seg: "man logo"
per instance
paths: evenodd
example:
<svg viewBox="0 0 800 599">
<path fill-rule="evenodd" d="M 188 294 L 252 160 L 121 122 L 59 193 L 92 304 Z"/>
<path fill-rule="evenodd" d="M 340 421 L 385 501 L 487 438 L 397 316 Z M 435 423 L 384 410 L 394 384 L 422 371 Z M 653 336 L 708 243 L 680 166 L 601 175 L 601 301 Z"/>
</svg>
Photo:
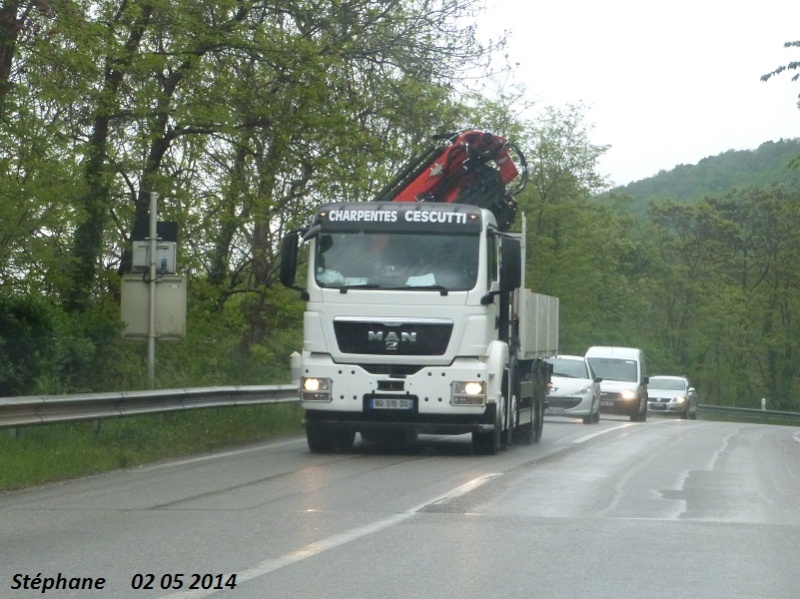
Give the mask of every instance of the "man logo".
<svg viewBox="0 0 800 599">
<path fill-rule="evenodd" d="M 413 343 L 417 341 L 417 332 L 401 332 L 399 334 L 393 331 L 386 333 L 383 331 L 368 331 L 368 341 L 373 342 L 385 342 L 385 349 L 388 351 L 396 351 L 399 347 L 399 343 L 404 342 Z"/>
</svg>

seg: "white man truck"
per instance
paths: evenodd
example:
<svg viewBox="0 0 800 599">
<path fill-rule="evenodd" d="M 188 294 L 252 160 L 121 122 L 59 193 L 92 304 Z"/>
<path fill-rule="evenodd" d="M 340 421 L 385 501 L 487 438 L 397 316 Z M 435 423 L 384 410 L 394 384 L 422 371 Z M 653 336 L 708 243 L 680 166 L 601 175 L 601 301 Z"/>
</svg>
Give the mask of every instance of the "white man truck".
<svg viewBox="0 0 800 599">
<path fill-rule="evenodd" d="M 540 440 L 551 367 L 543 359 L 558 354 L 558 299 L 525 290 L 525 230 L 516 234 L 505 230 L 509 211 L 510 194 L 496 210 L 458 201 L 459 193 L 448 201 L 399 199 L 393 190 L 393 201 L 337 203 L 319 206 L 309 226 L 287 234 L 282 247 L 281 282 L 300 290 L 306 300 L 300 391 L 309 448 L 316 453 L 351 449 L 357 432 L 366 442 L 407 442 L 419 434 L 452 435 L 471 433 L 475 452 L 493 455 L 516 440 L 528 444 Z M 301 239 L 308 248 L 305 286 L 294 285 Z M 434 160 L 424 157 L 425 176 L 440 176 Z M 421 170 L 406 173 L 406 179 L 416 180 Z M 487 165 L 497 154 L 482 157 L 481 164 Z M 499 177 L 485 171 L 495 188 Z M 401 181 L 398 189 L 408 189 L 408 182 Z"/>
</svg>

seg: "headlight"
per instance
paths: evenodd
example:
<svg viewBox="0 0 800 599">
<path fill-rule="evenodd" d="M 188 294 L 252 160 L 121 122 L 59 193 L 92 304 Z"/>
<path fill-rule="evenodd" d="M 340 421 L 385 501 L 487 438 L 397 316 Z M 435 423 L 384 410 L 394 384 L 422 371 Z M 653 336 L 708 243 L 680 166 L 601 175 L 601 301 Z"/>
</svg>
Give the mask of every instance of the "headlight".
<svg viewBox="0 0 800 599">
<path fill-rule="evenodd" d="M 674 398 L 674 401 L 679 404 L 683 404 L 686 400 L 687 399 L 683 396 L 678 396 Z"/>
<path fill-rule="evenodd" d="M 636 398 L 636 394 L 634 390 L 628 389 L 621 391 L 621 398 L 624 400 L 632 400 Z"/>
<path fill-rule="evenodd" d="M 485 386 L 483 382 L 475 381 L 456 381 L 451 384 L 451 403 L 454 405 L 483 405 L 485 402 Z"/>
<path fill-rule="evenodd" d="M 303 377 L 301 381 L 301 397 L 303 401 L 331 401 L 331 379 L 327 378 Z"/>
</svg>

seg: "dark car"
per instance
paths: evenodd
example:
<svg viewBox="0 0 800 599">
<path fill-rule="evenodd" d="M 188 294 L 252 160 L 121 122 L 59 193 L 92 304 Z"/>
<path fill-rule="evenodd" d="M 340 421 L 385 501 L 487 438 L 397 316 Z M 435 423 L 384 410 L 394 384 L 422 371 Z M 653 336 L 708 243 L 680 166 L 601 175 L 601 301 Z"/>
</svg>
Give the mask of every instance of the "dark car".
<svg viewBox="0 0 800 599">
<path fill-rule="evenodd" d="M 696 419 L 697 409 L 697 394 L 687 378 L 682 376 L 657 375 L 649 377 L 648 392 L 648 410 L 654 413 L 676 413 L 685 419 Z"/>
</svg>

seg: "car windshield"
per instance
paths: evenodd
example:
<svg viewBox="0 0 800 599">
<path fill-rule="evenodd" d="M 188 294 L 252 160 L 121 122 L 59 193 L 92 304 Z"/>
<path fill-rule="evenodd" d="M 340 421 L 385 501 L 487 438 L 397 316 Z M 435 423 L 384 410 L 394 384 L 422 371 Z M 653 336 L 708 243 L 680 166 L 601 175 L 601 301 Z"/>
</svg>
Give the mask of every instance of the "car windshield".
<svg viewBox="0 0 800 599">
<path fill-rule="evenodd" d="M 555 376 L 586 379 L 591 378 L 588 371 L 586 364 L 583 360 L 553 358 L 546 360 L 553 365 L 553 370 L 552 374 Z"/>
<path fill-rule="evenodd" d="M 586 358 L 596 375 L 606 380 L 613 380 L 629 382 L 634 382 L 638 381 L 637 361 L 617 358 L 600 357 Z"/>
<path fill-rule="evenodd" d="M 480 239 L 477 234 L 427 235 L 403 232 L 360 232 L 323 233 L 317 239 L 314 269 L 316 281 L 322 287 L 345 288 L 358 287 L 368 289 L 443 289 L 449 291 L 463 291 L 472 289 L 476 283 L 477 277 Z"/>
<path fill-rule="evenodd" d="M 648 384 L 648 388 L 662 390 L 680 390 L 682 391 L 686 389 L 686 383 L 682 379 L 670 378 L 665 378 L 651 377 Z"/>
</svg>

